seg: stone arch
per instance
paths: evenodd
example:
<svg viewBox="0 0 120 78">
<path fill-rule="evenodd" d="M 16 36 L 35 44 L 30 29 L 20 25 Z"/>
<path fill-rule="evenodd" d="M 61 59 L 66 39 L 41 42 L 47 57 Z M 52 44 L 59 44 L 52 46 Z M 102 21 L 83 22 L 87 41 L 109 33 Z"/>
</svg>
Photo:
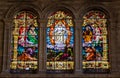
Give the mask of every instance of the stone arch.
<svg viewBox="0 0 120 78">
<path fill-rule="evenodd" d="M 9 9 L 5 15 L 3 20 L 4 24 L 4 44 L 3 49 L 4 47 L 3 52 L 3 64 L 6 66 L 3 66 L 2 72 L 6 71 L 7 69 L 9 73 L 10 67 L 10 61 L 7 59 L 10 59 L 10 57 L 9 53 L 11 45 L 9 44 L 11 44 L 11 40 L 12 36 L 11 35 L 12 31 L 12 27 L 14 26 L 13 22 L 14 18 L 13 17 L 18 13 L 22 11 L 30 11 L 32 14 L 37 16 L 38 18 L 37 17 L 38 27 L 40 25 L 39 22 L 39 20 L 41 16 L 40 13 L 41 15 L 41 9 L 36 6 L 32 4 L 22 3 L 18 3 L 20 4 L 14 5 L 11 7 Z"/>
<path fill-rule="evenodd" d="M 80 10 L 79 10 L 79 18 L 81 21 L 80 29 L 83 30 L 81 29 L 82 26 L 81 26 L 83 22 L 83 17 L 87 13 L 93 10 L 100 11 L 105 14 L 107 20 L 107 32 L 108 32 L 107 38 L 108 38 L 108 49 L 112 48 L 110 44 L 111 43 L 111 38 L 113 35 L 110 34 L 114 31 L 111 30 L 112 29 L 112 24 L 111 21 L 114 21 L 112 18 L 113 18 L 113 16 L 112 13 L 110 12 L 110 9 L 103 5 L 103 4 L 88 4 L 89 3 L 85 4 L 85 6 L 84 7 L 80 8 Z M 112 59 L 111 59 L 112 57 L 110 58 L 110 54 L 113 54 L 111 51 L 111 50 L 108 50 L 108 59 L 110 64 L 111 63 L 110 66 L 111 66 L 112 63 L 111 63 L 112 62 Z M 82 54 L 80 49 L 80 54 Z M 114 28 L 115 28 L 115 25 Z M 81 41 L 81 38 L 80 38 Z M 111 70 L 111 67 L 110 70 Z M 90 5 L 88 6 L 88 5 Z M 81 34 L 82 32 L 80 34 Z M 81 67 L 81 68 L 83 68 Z M 82 35 L 81 35 L 82 36 Z M 80 55 L 81 56 L 81 55 Z M 81 65 L 82 66 L 82 65 Z"/>
<path fill-rule="evenodd" d="M 12 6 L 8 11 L 4 17 L 7 18 L 13 18 L 14 15 L 19 12 L 25 10 L 30 11 L 37 15 L 39 19 L 41 16 L 41 10 L 42 9 L 38 8 L 39 7 L 32 4 L 30 4 L 20 3 L 20 4 Z"/>
<path fill-rule="evenodd" d="M 46 8 L 42 11 L 43 16 L 42 17 L 46 19 L 47 19 L 47 18 L 50 14 L 59 10 L 60 10 L 70 13 L 73 18 L 76 18 L 76 13 L 75 15 L 76 11 L 75 8 L 74 8 L 69 5 L 63 4 L 60 4 L 56 5 L 52 5 Z M 55 6 L 57 7 L 54 7 Z"/>
<path fill-rule="evenodd" d="M 61 11 L 68 13 L 71 17 L 72 15 L 72 19 L 74 24 L 74 28 L 75 28 L 75 21 L 74 21 L 76 17 L 76 14 L 74 13 L 76 13 L 74 8 L 69 6 L 70 5 L 58 4 L 57 6 L 55 5 L 50 6 L 46 8 L 42 11 L 43 17 L 46 21 L 47 20 L 49 16 L 55 12 L 60 11 Z M 74 57 L 75 57 L 76 53 L 74 53 Z M 74 64 L 76 63 L 74 58 Z M 74 33 L 74 38 L 75 36 L 75 31 Z M 73 70 L 75 70 L 75 65 L 74 68 Z M 45 28 L 47 25 L 46 23 Z M 45 35 L 44 39 L 46 37 Z M 72 47 L 75 48 L 75 47 L 76 46 Z M 76 51 L 74 50 L 73 50 L 74 52 Z M 54 7 L 55 6 L 57 7 Z M 47 21 L 46 22 L 47 24 Z M 76 29 L 74 29 L 74 30 L 75 30 Z M 74 41 L 74 43 L 75 43 L 75 42 Z M 45 68 L 46 68 L 46 67 L 45 66 Z"/>
<path fill-rule="evenodd" d="M 99 10 L 99 11 L 102 11 L 107 16 L 107 19 L 112 18 L 113 16 L 112 16 L 112 13 L 110 12 L 110 9 L 105 6 L 103 4 L 92 4 L 91 2 L 90 4 L 87 3 L 87 4 L 84 5 L 83 7 L 79 8 L 79 11 L 78 12 L 79 12 L 79 16 L 81 20 L 83 16 L 88 12 L 92 10 Z M 88 5 L 90 5 L 88 6 Z"/>
</svg>

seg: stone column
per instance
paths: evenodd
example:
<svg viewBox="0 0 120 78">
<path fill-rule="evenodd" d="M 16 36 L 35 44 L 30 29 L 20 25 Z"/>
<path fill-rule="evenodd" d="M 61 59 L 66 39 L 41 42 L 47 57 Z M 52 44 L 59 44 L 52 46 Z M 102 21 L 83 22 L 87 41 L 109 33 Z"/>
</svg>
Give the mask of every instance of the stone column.
<svg viewBox="0 0 120 78">
<path fill-rule="evenodd" d="M 2 70 L 2 64 L 3 60 L 2 62 L 3 58 L 2 60 L 3 50 L 3 44 L 4 46 L 3 39 L 3 23 L 1 18 L 0 23 L 0 73 Z"/>
<path fill-rule="evenodd" d="M 82 26 L 82 21 L 78 19 L 76 19 L 74 20 L 75 24 L 74 27 L 75 25 L 75 33 L 74 31 L 75 35 L 75 40 L 74 38 L 75 42 L 74 49 L 75 53 L 74 51 L 75 55 L 75 62 L 74 60 L 75 64 L 75 71 L 78 72 L 76 71 L 81 71 L 82 61 L 82 54 L 81 56 L 82 52 L 81 54 L 82 49 L 81 51 L 82 47 L 81 49 L 82 43 L 81 44 L 82 39 L 81 41 L 82 35 L 81 36 L 82 31 L 81 33 L 82 30 L 81 27 L 82 29 L 81 24 Z"/>
<path fill-rule="evenodd" d="M 39 34 L 39 71 L 43 71 L 44 73 L 46 70 L 46 29 L 47 19 L 39 19 L 39 29 L 40 27 Z"/>
<path fill-rule="evenodd" d="M 2 72 L 9 72 L 10 66 L 10 62 L 11 58 L 10 60 L 11 47 L 10 49 L 11 45 L 11 34 L 12 20 L 10 19 L 4 19 L 4 24 L 5 22 L 4 27 L 4 37 L 3 41 L 4 39 L 3 44 L 4 42 L 3 51 L 3 59 Z"/>
</svg>

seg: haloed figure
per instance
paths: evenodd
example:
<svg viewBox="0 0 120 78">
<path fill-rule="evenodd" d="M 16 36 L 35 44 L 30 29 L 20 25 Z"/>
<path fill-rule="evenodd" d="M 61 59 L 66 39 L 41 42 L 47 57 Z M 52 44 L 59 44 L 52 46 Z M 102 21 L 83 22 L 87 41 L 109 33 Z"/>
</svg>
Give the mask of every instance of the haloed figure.
<svg viewBox="0 0 120 78">
<path fill-rule="evenodd" d="M 99 43 L 100 42 L 102 38 L 101 35 L 101 31 L 100 27 L 96 27 L 94 31 L 95 38 L 94 39 L 96 43 Z"/>
<path fill-rule="evenodd" d="M 91 31 L 89 26 L 87 26 L 85 31 L 83 33 L 83 38 L 85 42 L 86 43 L 91 43 L 92 39 L 92 31 Z"/>
<path fill-rule="evenodd" d="M 25 31 L 26 31 L 24 27 L 20 27 L 19 32 L 20 37 L 19 35 L 18 40 L 19 45 L 24 46 L 25 44 L 25 39 L 26 39 L 25 35 Z"/>
<path fill-rule="evenodd" d="M 37 28 L 33 25 L 31 25 L 28 31 L 28 43 L 33 44 L 37 44 L 38 42 L 38 41 L 36 37 L 37 35 L 37 31 L 34 29 Z"/>
<path fill-rule="evenodd" d="M 86 59 L 87 61 L 91 61 L 95 60 L 95 48 L 91 47 L 86 47 L 86 50 L 85 51 L 87 52 Z"/>
<path fill-rule="evenodd" d="M 18 58 L 18 60 L 25 61 L 27 61 L 30 60 L 28 61 L 33 60 L 31 61 L 36 60 L 38 59 L 35 57 L 35 47 L 31 48 L 29 48 L 24 51 Z"/>
</svg>

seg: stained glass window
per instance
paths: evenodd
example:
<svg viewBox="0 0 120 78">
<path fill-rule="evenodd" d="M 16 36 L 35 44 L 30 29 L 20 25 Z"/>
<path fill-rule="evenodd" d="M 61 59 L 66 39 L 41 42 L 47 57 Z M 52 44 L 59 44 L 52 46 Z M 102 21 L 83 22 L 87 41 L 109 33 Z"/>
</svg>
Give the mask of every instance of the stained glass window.
<svg viewBox="0 0 120 78">
<path fill-rule="evenodd" d="M 46 62 L 47 67 L 47 71 L 49 72 L 53 71 L 51 72 L 62 72 L 62 71 L 64 72 L 69 71 L 67 72 L 71 71 L 69 72 L 73 71 L 74 67 L 74 54 L 73 50 L 74 42 L 74 35 L 73 20 L 71 16 L 69 14 L 62 11 L 58 11 L 56 12 L 52 14 L 50 14 L 52 15 L 48 17 L 47 32 L 46 34 L 47 34 L 46 40 L 47 52 L 47 64 Z"/>
<path fill-rule="evenodd" d="M 10 72 L 13 73 L 23 73 L 27 72 L 34 73 L 37 71 L 38 65 L 38 31 L 37 16 L 36 16 L 30 12 L 28 11 L 24 11 L 17 13 L 14 17 L 14 27 L 12 27 L 13 32 L 12 33 L 11 46 L 12 44 L 11 49 L 11 59 Z"/>
<path fill-rule="evenodd" d="M 83 20 L 84 19 L 82 26 L 82 64 L 83 72 L 89 73 L 93 72 L 100 73 L 105 72 L 109 72 L 109 66 L 108 51 L 108 42 L 107 21 L 106 16 L 103 12 L 99 11 L 92 11 L 88 12 L 85 16 L 84 14 Z"/>
</svg>

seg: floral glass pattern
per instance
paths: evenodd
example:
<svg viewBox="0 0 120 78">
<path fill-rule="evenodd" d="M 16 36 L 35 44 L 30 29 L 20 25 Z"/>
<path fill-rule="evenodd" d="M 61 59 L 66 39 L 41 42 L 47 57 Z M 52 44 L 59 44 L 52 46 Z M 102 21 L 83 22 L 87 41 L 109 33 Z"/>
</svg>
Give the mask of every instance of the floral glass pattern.
<svg viewBox="0 0 120 78">
<path fill-rule="evenodd" d="M 31 12 L 27 11 L 23 11 L 18 13 L 14 16 L 14 27 L 12 27 L 13 32 L 12 33 L 11 46 L 12 44 L 11 49 L 11 59 L 10 72 L 13 73 L 23 73 L 27 72 L 34 73 L 37 71 L 38 65 L 38 29 L 37 16 L 33 15 Z"/>
<path fill-rule="evenodd" d="M 106 15 L 103 12 L 99 11 L 92 11 L 88 12 L 85 16 L 84 14 L 83 19 L 84 20 L 82 26 L 82 64 L 83 72 L 90 73 L 88 72 L 92 73 L 90 72 L 97 72 L 95 73 L 99 72 L 100 73 L 105 72 L 109 72 L 109 66 L 108 51 L 108 36 L 107 21 Z"/>
<path fill-rule="evenodd" d="M 73 22 L 72 18 L 69 14 L 62 11 L 58 11 L 52 14 L 48 17 L 47 31 L 46 35 L 47 34 L 46 40 L 47 52 L 47 64 L 46 62 L 47 67 L 47 71 L 49 72 L 53 71 L 51 72 L 55 71 L 53 72 L 69 71 L 73 71 L 74 67 L 74 54 L 73 50 L 74 44 L 74 33 Z"/>
</svg>

